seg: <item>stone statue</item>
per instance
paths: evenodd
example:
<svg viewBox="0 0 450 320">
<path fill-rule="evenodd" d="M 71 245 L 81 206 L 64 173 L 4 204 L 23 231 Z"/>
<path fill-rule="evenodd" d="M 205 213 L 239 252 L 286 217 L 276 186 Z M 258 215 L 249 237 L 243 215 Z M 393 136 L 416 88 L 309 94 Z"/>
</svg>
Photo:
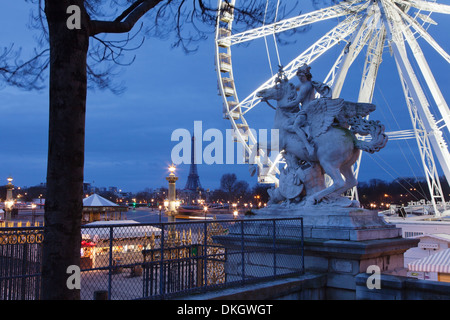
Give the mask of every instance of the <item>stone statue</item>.
<svg viewBox="0 0 450 320">
<path fill-rule="evenodd" d="M 371 153 L 381 150 L 386 144 L 388 139 L 384 131 L 384 126 L 377 121 L 369 121 L 364 118 L 371 112 L 375 110 L 375 105 L 368 103 L 355 103 L 330 97 L 331 89 L 323 83 L 312 81 L 309 65 L 304 65 L 298 69 L 297 75 L 300 81 L 298 87 L 288 81 L 281 67 L 274 86 L 260 91 L 258 95 L 264 101 L 271 99 L 275 100 L 277 104 L 274 122 L 274 128 L 279 130 L 279 147 L 286 162 L 285 168 L 281 170 L 279 187 L 270 191 L 270 204 L 281 203 L 288 205 L 292 203 L 311 206 L 320 202 L 348 206 L 360 206 L 340 194 L 357 185 L 357 181 L 353 174 L 352 167 L 360 155 L 361 150 Z M 367 142 L 356 138 L 355 133 L 362 135 L 371 135 L 371 140 Z M 328 187 L 325 181 L 325 173 L 333 181 L 332 185 Z M 316 99 L 316 92 L 322 95 Z"/>
</svg>

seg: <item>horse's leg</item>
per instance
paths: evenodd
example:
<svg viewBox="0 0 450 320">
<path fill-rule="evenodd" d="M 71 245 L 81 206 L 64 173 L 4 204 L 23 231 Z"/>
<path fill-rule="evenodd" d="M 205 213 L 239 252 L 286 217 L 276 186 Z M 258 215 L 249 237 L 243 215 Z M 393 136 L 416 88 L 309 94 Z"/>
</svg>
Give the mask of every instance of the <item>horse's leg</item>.
<svg viewBox="0 0 450 320">
<path fill-rule="evenodd" d="M 334 193 L 337 195 L 339 195 L 356 186 L 358 182 L 354 176 L 353 170 L 351 165 L 346 165 L 341 167 L 341 172 L 345 179 L 345 182 L 343 186 Z"/>
<path fill-rule="evenodd" d="M 344 176 L 345 182 L 344 186 L 339 190 L 336 191 L 336 194 L 341 194 L 354 187 L 358 184 L 358 182 L 354 175 L 352 167 L 353 165 L 356 161 L 359 156 L 360 152 L 360 150 L 356 149 L 355 148 L 351 158 L 341 166 L 340 170 L 343 176 Z"/>
<path fill-rule="evenodd" d="M 354 175 L 353 168 L 352 170 L 352 165 L 350 165 L 343 168 L 342 173 L 346 178 L 346 186 L 342 192 L 345 192 L 350 189 L 357 186 L 358 182 Z M 351 203 L 347 206 L 360 207 L 360 202 L 355 199 L 353 200 L 349 198 L 350 202 Z"/>
<path fill-rule="evenodd" d="M 342 177 L 340 170 L 335 166 L 331 164 L 327 163 L 321 163 L 325 173 L 329 175 L 333 182 L 331 186 L 312 195 L 307 201 L 308 204 L 313 204 L 334 193 L 339 190 L 345 185 L 345 181 Z"/>
</svg>

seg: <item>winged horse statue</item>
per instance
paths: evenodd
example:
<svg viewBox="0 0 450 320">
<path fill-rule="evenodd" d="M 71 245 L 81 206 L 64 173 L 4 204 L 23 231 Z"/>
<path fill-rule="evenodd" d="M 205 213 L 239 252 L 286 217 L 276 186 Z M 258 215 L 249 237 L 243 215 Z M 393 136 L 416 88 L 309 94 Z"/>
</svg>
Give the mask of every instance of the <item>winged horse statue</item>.
<svg viewBox="0 0 450 320">
<path fill-rule="evenodd" d="M 313 205 L 320 202 L 337 203 L 347 206 L 356 206 L 347 198 L 340 195 L 357 184 L 357 180 L 354 175 L 352 167 L 359 157 L 361 150 L 371 153 L 379 151 L 386 145 L 388 138 L 384 131 L 384 126 L 377 121 L 371 121 L 364 119 L 368 114 L 376 109 L 375 105 L 368 103 L 356 103 L 330 97 L 331 88 L 319 82 L 311 81 L 310 66 L 304 65 L 298 69 L 297 75 L 301 84 L 297 86 L 287 80 L 281 66 L 274 86 L 260 91 L 256 94 L 264 101 L 272 99 L 277 102 L 273 128 L 279 130 L 279 150 L 282 150 L 287 166 L 281 171 L 279 187 L 270 191 L 271 203 L 287 201 L 303 202 L 309 205 Z M 359 140 L 355 134 L 372 136 L 370 141 Z M 329 176 L 333 183 L 328 187 L 325 182 L 325 173 Z M 322 95 L 316 99 L 316 92 Z"/>
</svg>

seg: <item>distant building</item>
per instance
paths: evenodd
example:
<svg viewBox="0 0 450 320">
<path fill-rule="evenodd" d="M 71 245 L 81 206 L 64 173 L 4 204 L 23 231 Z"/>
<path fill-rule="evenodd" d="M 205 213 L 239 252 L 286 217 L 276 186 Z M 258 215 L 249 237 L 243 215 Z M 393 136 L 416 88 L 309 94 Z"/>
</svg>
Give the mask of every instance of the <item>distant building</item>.
<svg viewBox="0 0 450 320">
<path fill-rule="evenodd" d="M 442 262 L 445 257 L 440 258 L 438 255 L 445 251 L 449 251 L 450 245 L 450 234 L 427 234 L 425 235 L 417 236 L 420 240 L 418 247 L 412 248 L 408 250 L 404 253 L 404 267 L 409 269 L 408 276 L 425 280 L 450 282 L 450 275 L 446 276 L 446 272 L 441 272 Z M 448 262 L 450 270 L 450 259 Z"/>
<path fill-rule="evenodd" d="M 131 198 L 133 195 L 133 193 L 131 192 L 118 192 L 117 195 L 119 198 Z"/>
<path fill-rule="evenodd" d="M 87 195 L 91 194 L 92 190 L 93 192 L 92 188 L 91 183 L 83 183 L 83 194 L 89 194 Z"/>
<path fill-rule="evenodd" d="M 117 194 L 119 189 L 116 187 L 110 186 L 108 189 L 108 191 L 113 192 L 111 193 Z"/>
<path fill-rule="evenodd" d="M 388 222 L 393 224 L 397 227 L 402 229 L 402 237 L 407 238 L 415 237 L 423 235 L 432 234 L 450 234 L 450 220 L 444 221 L 429 221 L 425 220 L 409 219 L 410 218 L 403 219 L 399 217 L 387 217 L 386 219 Z"/>
</svg>

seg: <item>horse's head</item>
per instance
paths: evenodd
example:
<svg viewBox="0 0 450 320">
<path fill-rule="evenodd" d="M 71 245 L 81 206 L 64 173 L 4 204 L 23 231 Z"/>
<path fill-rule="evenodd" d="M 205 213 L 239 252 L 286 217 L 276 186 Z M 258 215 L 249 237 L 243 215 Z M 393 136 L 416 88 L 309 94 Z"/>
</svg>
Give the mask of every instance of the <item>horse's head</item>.
<svg viewBox="0 0 450 320">
<path fill-rule="evenodd" d="M 282 99 L 282 92 L 281 87 L 279 83 L 278 83 L 273 86 L 259 91 L 255 94 L 263 100 L 274 100 L 278 101 Z"/>
<path fill-rule="evenodd" d="M 268 100 L 275 100 L 279 102 L 286 99 L 287 102 L 295 100 L 297 95 L 295 87 L 293 84 L 286 80 L 282 80 L 277 82 L 274 86 L 258 91 L 257 94 L 258 97 L 262 98 L 263 101 Z M 282 108 L 284 104 L 279 104 Z"/>
</svg>

